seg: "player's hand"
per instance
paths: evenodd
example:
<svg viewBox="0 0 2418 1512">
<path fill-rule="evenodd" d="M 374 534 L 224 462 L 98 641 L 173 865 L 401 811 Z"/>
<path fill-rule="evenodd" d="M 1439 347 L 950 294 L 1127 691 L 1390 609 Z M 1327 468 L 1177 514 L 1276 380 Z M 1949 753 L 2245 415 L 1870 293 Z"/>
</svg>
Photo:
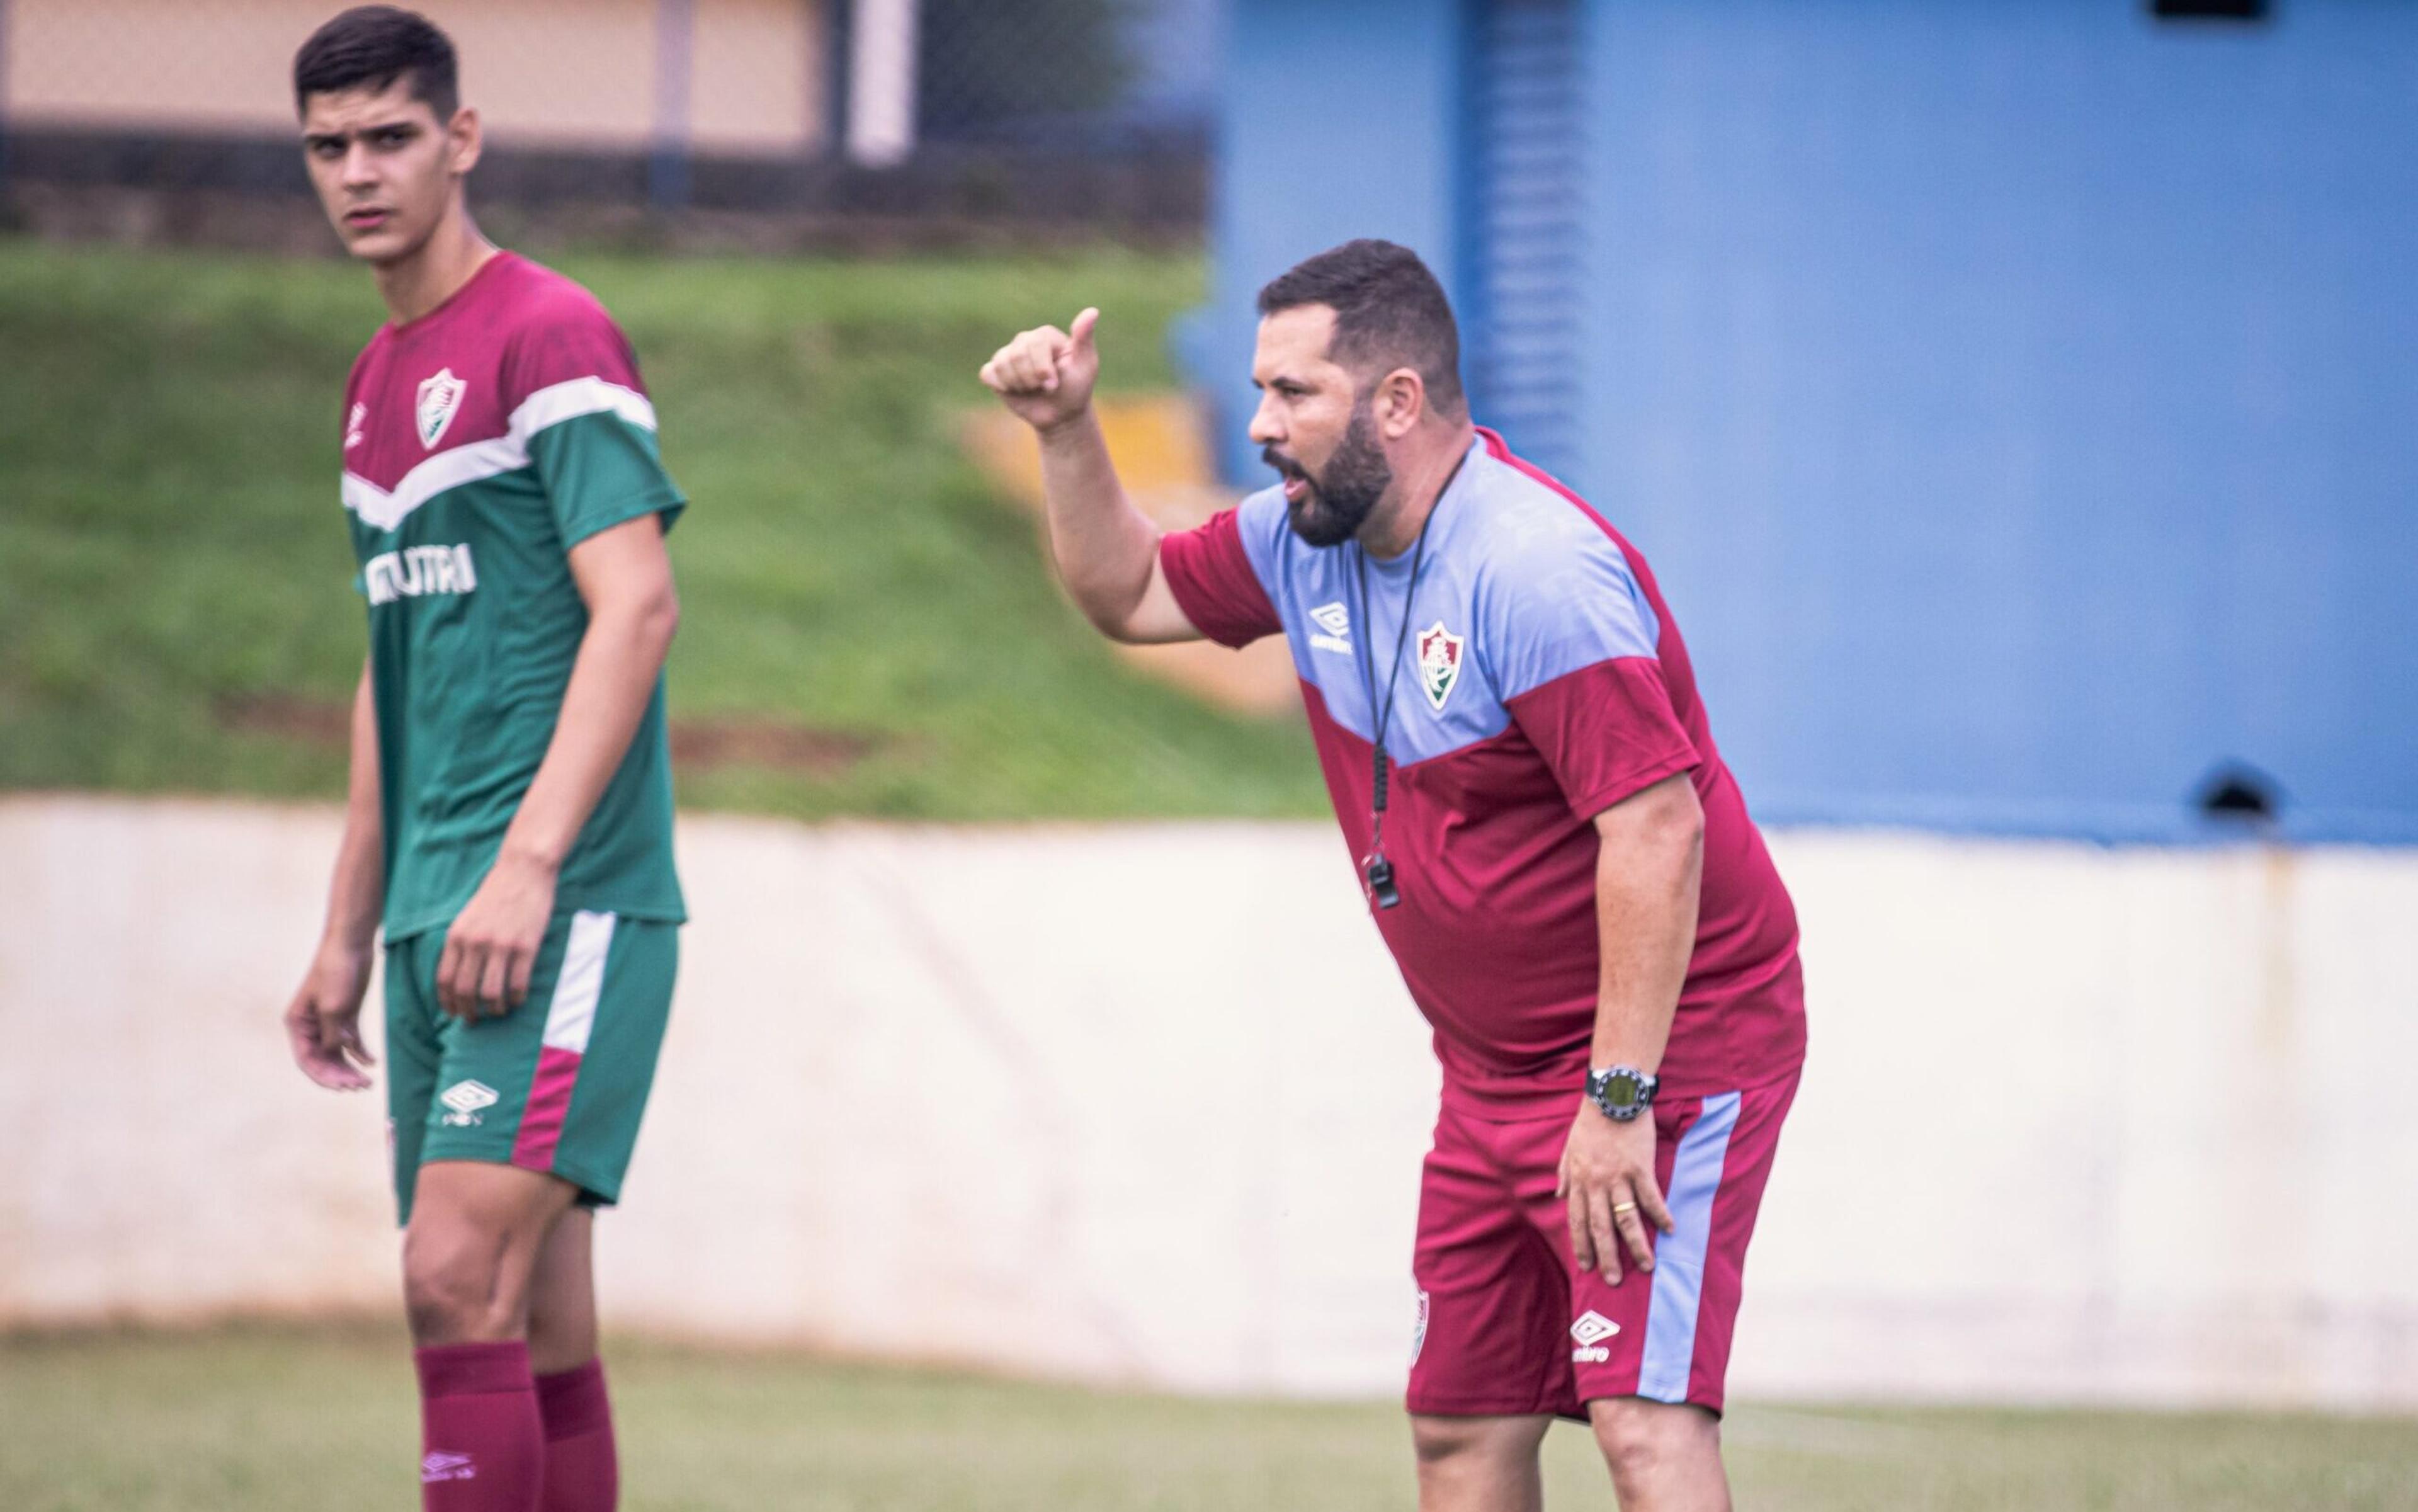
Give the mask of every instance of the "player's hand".
<svg viewBox="0 0 2418 1512">
<path fill-rule="evenodd" d="M 504 1016 L 526 1000 L 534 964 L 552 914 L 557 877 L 554 867 L 507 850 L 500 855 L 471 899 L 450 926 L 436 974 L 440 1009 L 467 1022 Z"/>
<path fill-rule="evenodd" d="M 1048 326 L 1022 332 L 999 350 L 980 371 L 981 381 L 1000 394 L 1009 409 L 1038 431 L 1050 431 L 1082 416 L 1089 408 L 1100 363 L 1093 335 L 1100 314 L 1096 308 L 1087 308 L 1078 314 L 1067 331 Z"/>
<path fill-rule="evenodd" d="M 1580 1270 L 1598 1269 L 1609 1284 L 1618 1284 L 1623 1273 L 1621 1252 L 1624 1245 L 1640 1273 L 1653 1270 L 1653 1250 L 1647 1224 L 1668 1234 L 1674 1226 L 1656 1178 L 1657 1124 L 1650 1111 L 1626 1123 L 1614 1122 L 1589 1103 L 1581 1107 L 1561 1161 L 1556 1194 L 1567 1201 L 1573 1255 Z"/>
<path fill-rule="evenodd" d="M 372 1085 L 364 1069 L 375 1062 L 360 1038 L 359 1016 L 370 972 L 369 950 L 324 941 L 283 1016 L 296 1063 L 314 1083 L 334 1090 L 358 1091 Z"/>
</svg>

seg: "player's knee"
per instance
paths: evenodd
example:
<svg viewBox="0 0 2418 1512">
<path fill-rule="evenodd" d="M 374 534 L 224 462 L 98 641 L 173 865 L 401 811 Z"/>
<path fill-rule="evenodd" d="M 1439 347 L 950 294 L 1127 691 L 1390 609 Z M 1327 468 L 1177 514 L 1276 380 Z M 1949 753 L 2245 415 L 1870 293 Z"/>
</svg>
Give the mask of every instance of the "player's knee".
<svg viewBox="0 0 2418 1512">
<path fill-rule="evenodd" d="M 598 1330 L 591 1299 L 584 1297 L 575 1301 L 550 1297 L 542 1286 L 532 1286 L 528 1306 L 526 1335 L 534 1368 L 543 1372 L 572 1368 L 597 1354 Z"/>
<path fill-rule="evenodd" d="M 526 1300 L 506 1283 L 505 1246 L 500 1238 L 450 1226 L 415 1224 L 406 1233 L 404 1248 L 404 1286 L 407 1319 L 414 1338 L 422 1344 L 487 1341 L 519 1336 L 525 1325 Z"/>
<path fill-rule="evenodd" d="M 1700 1409 L 1624 1397 L 1590 1403 L 1590 1420 L 1598 1444 L 1618 1485 L 1648 1484 L 1676 1465 L 1699 1459 L 1708 1439 L 1717 1444 L 1718 1421 Z"/>
</svg>

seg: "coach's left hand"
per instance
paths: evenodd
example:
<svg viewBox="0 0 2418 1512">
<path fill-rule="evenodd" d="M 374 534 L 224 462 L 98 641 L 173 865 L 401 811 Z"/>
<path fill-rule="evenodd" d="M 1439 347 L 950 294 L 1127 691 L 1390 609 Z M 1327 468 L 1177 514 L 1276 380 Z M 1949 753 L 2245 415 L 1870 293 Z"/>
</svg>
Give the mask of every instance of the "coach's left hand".
<svg viewBox="0 0 2418 1512">
<path fill-rule="evenodd" d="M 555 868 L 536 859 L 515 855 L 508 847 L 499 856 L 476 893 L 450 926 L 436 976 L 441 1009 L 468 1023 L 483 1016 L 500 1017 L 524 1002 L 552 911 L 557 878 Z"/>
<path fill-rule="evenodd" d="M 1590 1104 L 1580 1108 L 1560 1164 L 1556 1194 L 1567 1201 L 1572 1251 L 1579 1270 L 1599 1269 L 1608 1284 L 1617 1284 L 1624 1273 L 1619 1252 L 1624 1242 L 1640 1273 L 1653 1270 L 1653 1248 L 1646 1223 L 1667 1234 L 1674 1227 L 1655 1175 L 1657 1141 L 1656 1123 L 1650 1113 L 1626 1123 L 1614 1122 Z"/>
</svg>

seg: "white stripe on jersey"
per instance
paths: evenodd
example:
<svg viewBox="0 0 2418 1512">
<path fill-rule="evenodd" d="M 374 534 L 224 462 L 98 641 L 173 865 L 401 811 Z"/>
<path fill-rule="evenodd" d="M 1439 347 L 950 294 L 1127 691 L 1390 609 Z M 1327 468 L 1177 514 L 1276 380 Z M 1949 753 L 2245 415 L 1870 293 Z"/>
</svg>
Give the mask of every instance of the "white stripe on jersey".
<svg viewBox="0 0 2418 1512">
<path fill-rule="evenodd" d="M 412 512 L 437 494 L 528 466 L 529 441 L 536 434 L 566 420 L 592 414 L 612 413 L 627 422 L 650 432 L 656 429 L 656 415 L 647 396 L 599 377 L 587 375 L 531 392 L 513 412 L 505 435 L 461 446 L 430 457 L 408 471 L 390 494 L 348 470 L 342 478 L 344 506 L 375 528 L 392 531 Z"/>
</svg>

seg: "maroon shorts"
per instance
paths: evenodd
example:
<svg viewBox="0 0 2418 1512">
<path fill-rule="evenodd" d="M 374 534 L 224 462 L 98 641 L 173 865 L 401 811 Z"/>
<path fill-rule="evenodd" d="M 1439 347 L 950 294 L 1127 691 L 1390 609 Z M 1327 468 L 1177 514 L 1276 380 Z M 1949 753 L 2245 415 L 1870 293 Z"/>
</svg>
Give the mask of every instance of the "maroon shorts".
<svg viewBox="0 0 2418 1512">
<path fill-rule="evenodd" d="M 1713 1096 L 1657 1102 L 1658 1176 L 1676 1229 L 1656 1238 L 1656 1269 L 1639 1274 L 1625 1256 L 1620 1283 L 1573 1268 L 1566 1203 L 1553 1193 L 1572 1116 L 1492 1123 L 1448 1108 L 1441 1111 L 1424 1172 L 1414 1271 L 1418 1292 L 1418 1321 L 1406 1400 L 1412 1413 L 1448 1415 L 1582 1415 L 1590 1399 L 1631 1396 L 1721 1410 L 1746 1250 L 1798 1075 L 1764 1086 Z"/>
</svg>

